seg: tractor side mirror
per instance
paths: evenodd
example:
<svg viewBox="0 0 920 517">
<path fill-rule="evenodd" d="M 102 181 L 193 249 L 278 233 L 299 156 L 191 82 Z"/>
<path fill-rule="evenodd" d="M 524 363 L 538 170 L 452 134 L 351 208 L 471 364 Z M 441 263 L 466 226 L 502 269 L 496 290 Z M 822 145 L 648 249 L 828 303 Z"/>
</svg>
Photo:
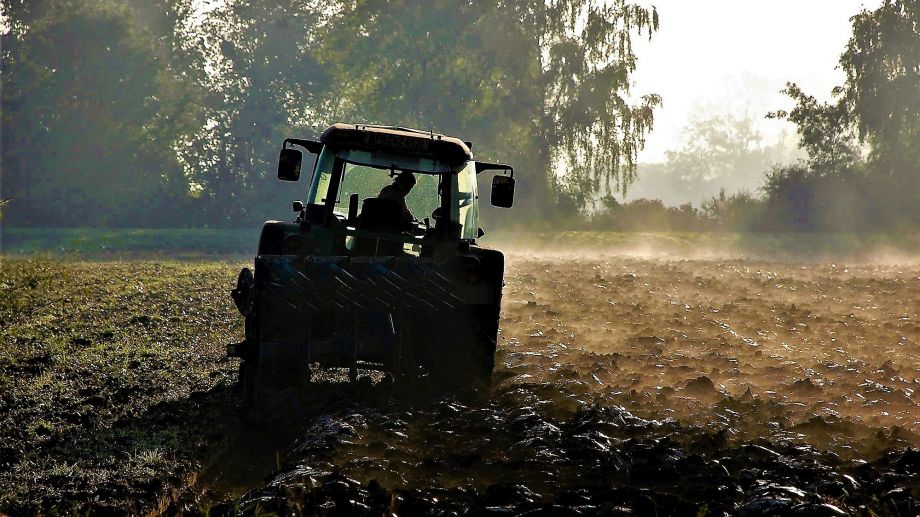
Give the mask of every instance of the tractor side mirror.
<svg viewBox="0 0 920 517">
<path fill-rule="evenodd" d="M 278 178 L 287 181 L 296 181 L 300 178 L 302 158 L 302 152 L 288 147 L 288 145 L 298 145 L 304 148 L 309 152 L 317 156 L 317 158 L 325 145 L 318 141 L 290 138 L 286 138 L 283 143 L 279 159 L 278 170 Z"/>
<path fill-rule="evenodd" d="M 504 208 L 511 208 L 513 204 L 515 180 L 512 176 L 497 175 L 493 177 L 490 203 L 494 206 Z"/>
<path fill-rule="evenodd" d="M 513 177 L 514 172 L 512 166 L 507 164 L 483 162 L 475 162 L 475 169 L 477 175 L 486 170 L 494 170 L 506 172 L 509 175 L 497 175 L 493 177 L 491 195 L 491 204 L 496 207 L 509 208 L 513 206 L 514 189 L 515 181 Z"/>
<path fill-rule="evenodd" d="M 280 154 L 277 173 L 278 179 L 286 181 L 298 181 L 301 172 L 302 152 L 298 150 L 289 148 L 283 148 Z"/>
</svg>

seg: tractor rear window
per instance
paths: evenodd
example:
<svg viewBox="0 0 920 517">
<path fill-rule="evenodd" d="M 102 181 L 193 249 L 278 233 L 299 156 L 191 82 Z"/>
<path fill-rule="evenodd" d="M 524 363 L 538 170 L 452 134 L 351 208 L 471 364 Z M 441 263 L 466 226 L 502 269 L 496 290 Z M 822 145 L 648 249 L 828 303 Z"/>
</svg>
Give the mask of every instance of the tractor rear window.
<svg viewBox="0 0 920 517">
<path fill-rule="evenodd" d="M 379 197 L 385 188 L 394 184 L 396 177 L 404 171 L 397 169 L 385 169 L 349 163 L 345 163 L 341 183 L 334 210 L 338 215 L 347 216 L 349 200 L 352 194 L 358 194 L 358 208 L 365 199 Z M 419 220 L 429 217 L 440 204 L 438 193 L 438 177 L 433 175 L 414 173 L 416 183 L 406 197 L 406 203 L 415 218 Z"/>
</svg>

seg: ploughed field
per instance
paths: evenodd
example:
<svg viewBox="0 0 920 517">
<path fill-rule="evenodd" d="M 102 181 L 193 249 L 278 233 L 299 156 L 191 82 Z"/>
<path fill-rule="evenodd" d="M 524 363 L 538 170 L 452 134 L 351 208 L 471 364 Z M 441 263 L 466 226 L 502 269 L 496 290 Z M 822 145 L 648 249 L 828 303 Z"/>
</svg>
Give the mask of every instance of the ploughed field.
<svg viewBox="0 0 920 517">
<path fill-rule="evenodd" d="M 239 265 L 225 263 L 4 261 L 0 288 L 0 513 L 94 510 L 338 514 L 584 514 L 695 515 L 699 514 L 914 515 L 920 507 L 920 265 L 625 257 L 512 253 L 508 258 L 501 334 L 491 397 L 473 402 L 443 397 L 423 384 L 401 385 L 379 375 L 366 375 L 352 384 L 338 371 L 318 373 L 307 391 L 283 391 L 267 408 L 274 417 L 253 423 L 234 407 L 235 361 L 223 357 L 223 344 L 241 339 L 243 325 L 228 297 Z"/>
</svg>

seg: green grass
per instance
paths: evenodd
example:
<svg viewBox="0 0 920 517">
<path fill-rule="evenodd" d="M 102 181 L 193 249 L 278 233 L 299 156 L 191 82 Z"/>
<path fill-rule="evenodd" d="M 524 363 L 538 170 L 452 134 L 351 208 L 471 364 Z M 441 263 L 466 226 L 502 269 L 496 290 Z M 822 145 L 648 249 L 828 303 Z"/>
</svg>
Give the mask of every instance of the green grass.
<svg viewBox="0 0 920 517">
<path fill-rule="evenodd" d="M 228 295 L 239 266 L 220 262 L 96 262 L 54 261 L 39 257 L 5 259 L 0 265 L 0 488 L 0 514 L 142 512 L 156 507 L 167 492 L 187 486 L 187 480 L 223 441 L 219 432 L 233 411 L 231 394 L 236 364 L 224 356 L 224 344 L 242 339 L 242 322 Z"/>
<path fill-rule="evenodd" d="M 254 255 L 259 235 L 259 227 L 242 229 L 103 229 L 81 228 L 3 228 L 0 234 L 0 252 L 7 255 L 55 254 L 82 257 L 166 256 L 187 258 L 197 256 L 214 257 L 223 255 L 246 256 Z"/>
<path fill-rule="evenodd" d="M 666 232 L 631 233 L 623 232 L 581 231 L 537 232 L 522 228 L 508 228 L 489 233 L 482 241 L 485 245 L 507 250 L 542 251 L 557 253 L 574 252 L 641 253 L 674 255 L 687 257 L 721 255 L 740 257 L 815 259 L 851 258 L 871 259 L 889 256 L 901 257 L 920 254 L 920 233 L 904 234 L 857 234 L 851 233 L 767 234 Z M 242 259 L 254 256 L 259 236 L 259 228 L 235 229 L 90 229 L 68 228 L 4 228 L 0 237 L 0 254 L 10 256 L 28 256 L 43 254 L 81 259 L 112 258 Z"/>
</svg>

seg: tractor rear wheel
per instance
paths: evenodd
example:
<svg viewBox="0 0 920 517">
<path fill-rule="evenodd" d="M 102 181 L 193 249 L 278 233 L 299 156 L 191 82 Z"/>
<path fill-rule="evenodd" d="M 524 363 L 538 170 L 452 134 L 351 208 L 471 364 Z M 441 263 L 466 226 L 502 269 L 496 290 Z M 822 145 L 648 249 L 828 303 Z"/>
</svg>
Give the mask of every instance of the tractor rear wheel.
<svg viewBox="0 0 920 517">
<path fill-rule="evenodd" d="M 417 355 L 421 355 L 423 364 L 433 385 L 450 393 L 465 397 L 470 396 L 487 397 L 490 390 L 494 362 L 495 340 L 482 331 L 475 318 L 455 317 L 439 319 L 437 327 L 440 331 L 437 336 L 426 336 L 424 340 L 413 340 Z"/>
<path fill-rule="evenodd" d="M 266 408 L 273 407 L 275 399 L 281 394 L 297 396 L 305 390 L 311 379 L 311 372 L 306 360 L 294 354 L 287 354 L 279 356 L 262 355 L 262 350 L 257 349 L 255 353 L 242 361 L 238 370 L 238 379 L 240 407 L 244 414 L 256 417 L 270 416 L 271 411 Z"/>
</svg>

